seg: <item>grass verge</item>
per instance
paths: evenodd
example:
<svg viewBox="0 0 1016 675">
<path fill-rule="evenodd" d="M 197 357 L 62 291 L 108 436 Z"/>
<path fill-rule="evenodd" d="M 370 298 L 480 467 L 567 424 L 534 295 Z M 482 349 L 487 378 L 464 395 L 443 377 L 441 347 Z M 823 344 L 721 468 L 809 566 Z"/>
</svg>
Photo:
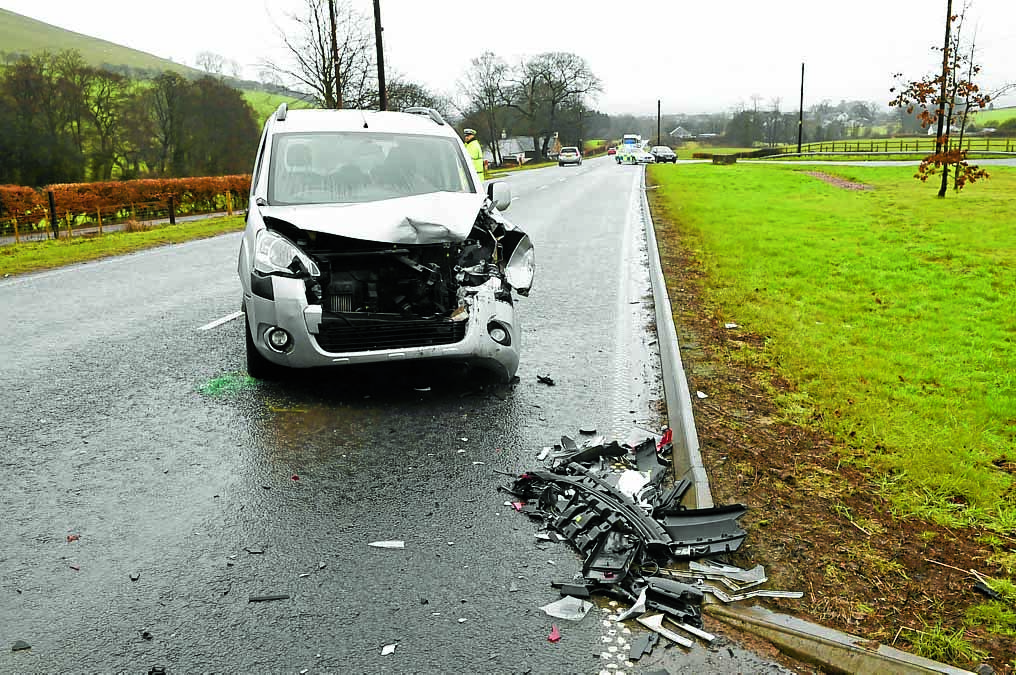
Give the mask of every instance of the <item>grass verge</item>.
<svg viewBox="0 0 1016 675">
<path fill-rule="evenodd" d="M 1016 193 L 1016 171 L 996 167 L 991 180 L 939 201 L 930 186 L 911 179 L 912 168 L 847 167 L 834 173 L 849 182 L 870 185 L 873 190 L 847 190 L 786 167 L 651 166 L 651 180 L 699 249 L 714 289 L 713 298 L 723 315 L 768 336 L 766 350 L 775 366 L 801 390 L 796 404 L 814 412 L 815 420 L 855 449 L 854 461 L 880 473 L 900 516 L 918 515 L 948 526 L 981 525 L 1004 533 L 1016 530 L 1016 508 L 1011 499 L 1013 475 L 1002 468 L 1016 461 L 1016 332 L 1011 293 L 1016 286 L 1016 233 L 1003 215 Z"/>
<path fill-rule="evenodd" d="M 83 236 L 70 239 L 49 240 L 37 242 L 28 242 L 0 247 L 0 276 L 5 276 L 56 268 L 71 264 L 125 254 L 153 247 L 215 236 L 223 233 L 242 230 L 244 226 L 243 216 L 227 216 L 171 225 L 160 226 L 139 232 L 123 232 L 111 233 L 96 237 Z"/>
<path fill-rule="evenodd" d="M 823 167 L 824 175 L 808 175 L 804 167 L 683 165 L 650 167 L 651 203 L 691 388 L 709 392 L 708 399 L 692 401 L 714 496 L 722 502 L 742 501 L 750 506 L 746 527 L 753 533 L 743 562 L 766 560 L 769 576 L 778 587 L 806 589 L 806 599 L 783 608 L 851 632 L 972 668 L 983 655 L 1002 674 L 1016 669 L 1013 634 L 1016 629 L 1016 539 L 1012 534 L 1014 421 L 1012 288 L 1016 239 L 1002 214 L 1016 188 L 1016 171 L 997 168 L 989 181 L 938 201 L 934 187 L 912 180 L 908 167 Z M 988 601 L 972 588 L 980 572 L 999 597 Z"/>
</svg>

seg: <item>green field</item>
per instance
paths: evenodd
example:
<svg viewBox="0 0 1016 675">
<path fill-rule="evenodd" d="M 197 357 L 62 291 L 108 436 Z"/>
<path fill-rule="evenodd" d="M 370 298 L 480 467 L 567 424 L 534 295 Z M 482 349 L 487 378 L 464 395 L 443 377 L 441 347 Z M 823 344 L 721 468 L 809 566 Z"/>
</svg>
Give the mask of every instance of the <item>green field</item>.
<svg viewBox="0 0 1016 675">
<path fill-rule="evenodd" d="M 244 220 L 242 215 L 206 219 L 173 225 L 158 226 L 142 232 L 116 232 L 93 237 L 80 236 L 69 239 L 50 240 L 17 244 L 0 247 L 0 277 L 55 268 L 70 264 L 83 262 L 120 255 L 158 246 L 214 236 L 227 232 L 243 230 Z"/>
<path fill-rule="evenodd" d="M 286 102 L 290 108 L 300 108 L 313 107 L 306 101 L 294 98 L 262 91 L 242 90 L 244 99 L 250 104 L 254 111 L 256 120 L 260 127 L 270 115 L 275 112 L 278 107 L 282 102 Z"/>
<path fill-rule="evenodd" d="M 999 467 L 1016 463 L 1016 326 L 1012 293 L 1016 285 L 1016 234 L 1009 215 L 1016 190 L 1016 169 L 992 167 L 990 179 L 938 200 L 933 186 L 914 180 L 910 167 L 823 167 L 823 171 L 871 186 L 873 190 L 845 190 L 803 173 L 799 168 L 752 164 L 722 167 L 699 164 L 650 167 L 650 174 L 686 242 L 694 248 L 707 273 L 709 293 L 724 321 L 733 321 L 765 337 L 768 363 L 799 389 L 785 402 L 787 414 L 818 422 L 851 449 L 844 460 L 864 465 L 899 517 L 920 516 L 950 527 L 980 526 L 1002 533 L 1016 532 L 1016 504 L 1011 500 L 1014 478 Z"/>
<path fill-rule="evenodd" d="M 974 118 L 974 122 L 981 126 L 996 126 L 1008 120 L 1016 118 L 1016 106 L 1002 108 L 998 108 L 994 110 L 981 110 L 975 113 Z"/>
</svg>

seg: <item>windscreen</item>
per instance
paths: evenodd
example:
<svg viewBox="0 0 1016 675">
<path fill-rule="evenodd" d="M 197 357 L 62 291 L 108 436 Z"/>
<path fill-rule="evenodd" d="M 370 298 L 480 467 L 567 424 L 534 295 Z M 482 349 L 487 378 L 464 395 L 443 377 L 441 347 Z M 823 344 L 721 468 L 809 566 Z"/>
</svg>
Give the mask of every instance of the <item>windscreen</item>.
<svg viewBox="0 0 1016 675">
<path fill-rule="evenodd" d="M 468 174 L 471 170 L 465 162 L 457 139 L 433 136 L 363 132 L 309 132 L 279 134 L 274 137 L 268 187 L 269 203 L 273 205 L 294 205 L 368 202 L 440 192 L 476 192 Z"/>
</svg>

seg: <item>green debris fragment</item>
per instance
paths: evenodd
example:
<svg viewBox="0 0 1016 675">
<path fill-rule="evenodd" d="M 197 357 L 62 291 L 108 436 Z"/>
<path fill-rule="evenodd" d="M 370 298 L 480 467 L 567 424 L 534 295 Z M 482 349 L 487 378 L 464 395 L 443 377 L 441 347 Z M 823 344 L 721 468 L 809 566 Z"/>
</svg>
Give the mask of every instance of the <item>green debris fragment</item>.
<svg viewBox="0 0 1016 675">
<path fill-rule="evenodd" d="M 255 387 L 257 380 L 244 373 L 231 373 L 211 379 L 203 385 L 198 388 L 199 393 L 207 396 L 216 397 L 230 396 Z"/>
</svg>

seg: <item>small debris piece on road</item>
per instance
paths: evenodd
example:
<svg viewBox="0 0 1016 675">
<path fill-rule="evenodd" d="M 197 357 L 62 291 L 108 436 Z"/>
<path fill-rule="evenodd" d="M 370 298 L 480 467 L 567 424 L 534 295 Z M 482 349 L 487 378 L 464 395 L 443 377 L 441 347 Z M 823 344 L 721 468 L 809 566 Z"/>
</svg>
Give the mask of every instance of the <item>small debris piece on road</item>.
<svg viewBox="0 0 1016 675">
<path fill-rule="evenodd" d="M 255 595 L 249 596 L 249 603 L 266 602 L 291 599 L 288 594 L 275 594 L 273 595 Z"/>
<path fill-rule="evenodd" d="M 648 655 L 659 640 L 659 634 L 655 632 L 648 632 L 633 640 L 630 645 L 629 660 L 636 661 L 640 660 L 643 656 Z"/>
<path fill-rule="evenodd" d="M 459 618 L 458 621 L 458 623 L 462 624 L 468 621 L 467 620 L 466 618 Z"/>
<path fill-rule="evenodd" d="M 294 474 L 291 476 L 291 480 L 294 481 L 299 481 L 300 479 L 298 475 L 296 474 Z"/>
<path fill-rule="evenodd" d="M 656 614 L 654 615 L 643 615 L 637 619 L 638 623 L 660 634 L 660 635 L 677 644 L 690 649 L 694 646 L 694 642 L 664 627 L 663 626 L 663 614 Z"/>
<path fill-rule="evenodd" d="M 561 638 L 561 634 L 556 625 L 552 624 L 552 628 L 550 633 L 547 639 L 551 642 L 555 643 L 559 642 Z"/>
<path fill-rule="evenodd" d="M 259 555 L 265 552 L 263 547 L 245 547 L 244 550 L 252 555 Z"/>
<path fill-rule="evenodd" d="M 368 546 L 386 549 L 405 549 L 405 542 L 401 540 L 384 540 L 382 541 L 369 542 Z"/>
<path fill-rule="evenodd" d="M 318 567 L 319 570 L 323 569 L 328 565 L 324 562 L 319 562 Z"/>
<path fill-rule="evenodd" d="M 672 445 L 673 436 L 673 432 L 671 428 L 666 428 L 663 432 L 661 439 L 657 443 L 657 452 L 663 452 L 666 447 Z"/>
<path fill-rule="evenodd" d="M 17 640 L 12 646 L 12 652 L 16 652 L 21 651 L 30 650 L 31 646 L 26 642 L 22 640 Z"/>
<path fill-rule="evenodd" d="M 551 617 L 572 621 L 580 621 L 585 617 L 593 606 L 591 602 L 586 601 L 570 596 L 565 596 L 558 600 L 541 607 L 541 610 Z"/>
<path fill-rule="evenodd" d="M 148 675 L 167 675 L 165 667 L 161 666 L 154 666 L 148 671 Z"/>
<path fill-rule="evenodd" d="M 383 656 L 391 655 L 396 651 L 397 643 L 391 643 L 393 644 L 384 645 L 381 650 L 380 655 Z"/>
<path fill-rule="evenodd" d="M 131 581 L 135 582 L 139 580 L 141 575 L 140 574 L 140 573 L 135 572 L 137 573 L 130 573 L 129 577 Z"/>
<path fill-rule="evenodd" d="M 75 542 L 73 541 L 77 541 L 80 539 L 80 535 L 76 534 L 70 534 L 69 536 L 68 534 L 66 539 L 68 543 Z"/>
<path fill-rule="evenodd" d="M 555 386 L 554 380 L 548 375 L 543 375 L 537 374 L 537 381 L 542 384 L 550 386 Z"/>
<path fill-rule="evenodd" d="M 74 570 L 75 571 L 80 571 L 80 566 L 76 564 L 73 564 L 69 565 L 70 569 Z"/>
<path fill-rule="evenodd" d="M 596 433 L 596 427 L 591 425 L 585 425 L 587 426 L 582 426 L 579 430 L 581 434 L 592 435 Z"/>
<path fill-rule="evenodd" d="M 152 633 L 149 631 L 145 630 L 138 633 L 143 640 L 149 641 L 153 639 L 154 637 Z"/>
</svg>

